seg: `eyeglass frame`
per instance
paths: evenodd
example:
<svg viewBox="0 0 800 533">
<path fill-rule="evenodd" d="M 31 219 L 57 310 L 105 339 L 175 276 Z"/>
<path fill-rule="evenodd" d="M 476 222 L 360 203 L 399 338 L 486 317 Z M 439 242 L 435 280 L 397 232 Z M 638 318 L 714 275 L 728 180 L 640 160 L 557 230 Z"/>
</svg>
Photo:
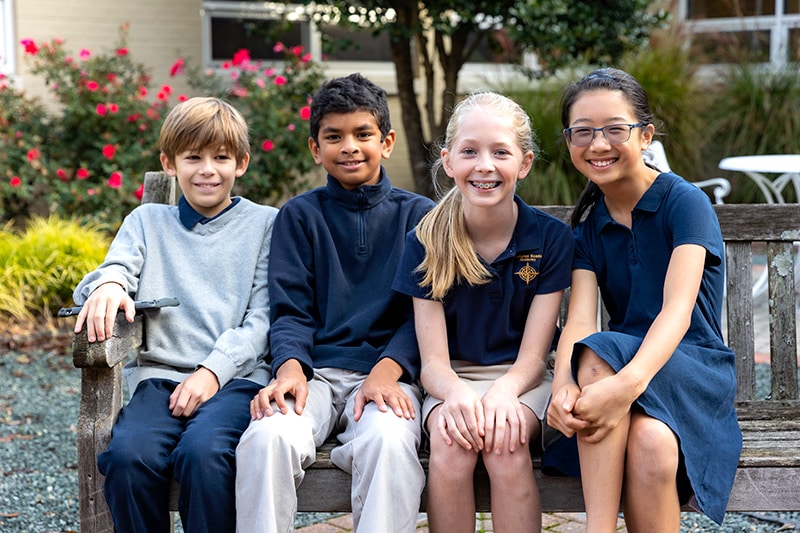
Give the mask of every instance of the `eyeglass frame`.
<svg viewBox="0 0 800 533">
<path fill-rule="evenodd" d="M 624 123 L 614 124 L 610 124 L 602 127 L 596 128 L 588 126 L 578 126 L 566 128 L 562 132 L 567 141 L 572 145 L 578 147 L 582 147 L 589 146 L 593 143 L 598 131 L 602 132 L 603 138 L 611 145 L 616 145 L 623 144 L 629 141 L 634 128 L 642 127 L 648 125 L 650 122 L 639 122 L 635 124 Z M 623 142 L 611 142 L 608 137 L 605 131 L 606 128 L 620 127 L 621 126 L 625 126 L 629 127 L 628 137 Z M 583 129 L 592 130 L 592 136 L 588 143 L 584 144 L 575 144 L 572 140 L 572 131 L 578 129 Z"/>
</svg>

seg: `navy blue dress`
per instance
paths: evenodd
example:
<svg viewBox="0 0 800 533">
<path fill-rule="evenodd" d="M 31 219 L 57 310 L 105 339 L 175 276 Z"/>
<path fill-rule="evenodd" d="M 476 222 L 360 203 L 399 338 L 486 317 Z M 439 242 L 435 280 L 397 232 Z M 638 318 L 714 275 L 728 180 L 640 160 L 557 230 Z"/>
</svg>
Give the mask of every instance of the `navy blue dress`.
<svg viewBox="0 0 800 533">
<path fill-rule="evenodd" d="M 734 406 L 736 388 L 735 355 L 724 343 L 720 325 L 724 280 L 724 260 L 723 243 L 718 221 L 708 198 L 700 189 L 671 173 L 662 173 L 658 177 L 633 210 L 631 229 L 616 223 L 610 216 L 602 200 L 595 205 L 586 219 L 575 229 L 576 247 L 573 268 L 590 270 L 596 274 L 604 303 L 610 316 L 609 331 L 595 333 L 576 344 L 576 352 L 585 346 L 594 351 L 618 372 L 633 358 L 650 326 L 662 307 L 664 281 L 672 250 L 682 244 L 699 244 L 707 250 L 704 273 L 688 331 L 676 350 L 636 402 L 647 414 L 667 424 L 678 438 L 681 455 L 678 484 L 682 503 L 686 503 L 693 493 L 698 509 L 720 524 L 723 520 L 741 449 L 741 435 Z M 573 374 L 577 370 L 573 358 Z"/>
</svg>

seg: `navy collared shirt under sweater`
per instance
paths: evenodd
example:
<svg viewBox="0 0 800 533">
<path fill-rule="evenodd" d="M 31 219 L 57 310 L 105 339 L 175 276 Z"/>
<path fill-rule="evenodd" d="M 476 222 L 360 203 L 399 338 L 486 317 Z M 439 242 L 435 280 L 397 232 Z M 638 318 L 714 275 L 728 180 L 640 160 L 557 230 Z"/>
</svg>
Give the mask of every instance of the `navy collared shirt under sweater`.
<svg viewBox="0 0 800 533">
<path fill-rule="evenodd" d="M 411 299 L 390 289 L 404 247 L 405 235 L 434 204 L 430 199 L 392 186 L 382 168 L 378 184 L 346 190 L 329 174 L 327 185 L 292 198 L 279 211 L 273 231 L 269 273 L 270 313 L 270 343 L 273 373 L 288 359 L 297 359 L 302 365 L 306 376 L 311 380 L 314 368 L 332 367 L 368 373 L 382 357 L 390 357 L 404 369 L 404 381 L 416 380 L 419 373 L 419 354 L 413 323 Z"/>
</svg>

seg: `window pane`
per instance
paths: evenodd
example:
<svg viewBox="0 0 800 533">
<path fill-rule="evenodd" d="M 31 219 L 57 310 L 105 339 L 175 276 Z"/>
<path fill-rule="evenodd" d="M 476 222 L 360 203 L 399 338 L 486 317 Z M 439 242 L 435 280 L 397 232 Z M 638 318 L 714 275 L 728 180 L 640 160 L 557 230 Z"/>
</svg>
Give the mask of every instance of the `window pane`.
<svg viewBox="0 0 800 533">
<path fill-rule="evenodd" d="M 770 15 L 775 15 L 775 4 L 774 0 L 728 0 L 724 1 L 716 0 L 689 0 L 688 5 L 688 19 L 695 19 L 720 18 L 747 16 Z"/>
<path fill-rule="evenodd" d="M 356 31 L 336 25 L 323 25 L 321 29 L 323 44 L 323 59 L 338 61 L 392 61 L 388 34 L 384 32 L 376 36 L 369 31 Z"/>
<path fill-rule="evenodd" d="M 484 38 L 468 59 L 469 62 L 484 63 L 519 63 L 521 58 L 521 52 L 515 45 L 513 41 L 503 29 L 489 32 Z"/>
<path fill-rule="evenodd" d="M 765 31 L 741 32 L 703 33 L 695 33 L 692 38 L 692 49 L 695 56 L 701 63 L 723 63 L 748 61 L 753 62 L 769 62 L 770 56 L 770 31 Z"/>
<path fill-rule="evenodd" d="M 785 0 L 785 13 L 790 14 L 795 14 L 800 13 L 800 0 Z"/>
<path fill-rule="evenodd" d="M 788 49 L 789 61 L 794 62 L 800 62 L 800 29 L 794 28 L 789 30 L 789 40 Z"/>
<path fill-rule="evenodd" d="M 215 17 L 211 20 L 212 61 L 224 61 L 232 58 L 234 53 L 243 48 L 250 50 L 250 57 L 255 60 L 268 60 L 283 59 L 282 55 L 273 51 L 274 44 L 279 41 L 288 46 L 303 45 L 303 29 L 301 23 L 293 23 L 289 25 L 277 20 Z"/>
</svg>

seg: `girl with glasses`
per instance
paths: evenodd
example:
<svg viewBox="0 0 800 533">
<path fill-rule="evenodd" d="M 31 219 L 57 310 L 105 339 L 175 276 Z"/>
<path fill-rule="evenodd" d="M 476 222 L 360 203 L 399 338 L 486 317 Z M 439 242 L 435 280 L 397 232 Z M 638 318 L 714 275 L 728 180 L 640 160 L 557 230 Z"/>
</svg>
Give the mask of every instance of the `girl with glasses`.
<svg viewBox="0 0 800 533">
<path fill-rule="evenodd" d="M 655 130 L 645 91 L 631 75 L 616 69 L 601 69 L 568 86 L 562 98 L 562 122 L 572 162 L 589 180 L 571 218 L 576 242 L 568 320 L 559 342 L 548 423 L 568 436 L 576 434 L 587 517 L 587 532 L 614 532 L 621 503 L 629 532 L 679 532 L 681 505 L 689 503 L 721 524 L 741 450 L 741 436 L 733 403 L 736 388 L 734 354 L 723 342 L 720 323 L 723 292 L 723 240 L 711 202 L 701 190 L 673 173 L 662 173 L 645 165 L 642 154 L 652 140 Z M 598 289 L 610 317 L 607 331 L 597 331 Z"/>
</svg>

